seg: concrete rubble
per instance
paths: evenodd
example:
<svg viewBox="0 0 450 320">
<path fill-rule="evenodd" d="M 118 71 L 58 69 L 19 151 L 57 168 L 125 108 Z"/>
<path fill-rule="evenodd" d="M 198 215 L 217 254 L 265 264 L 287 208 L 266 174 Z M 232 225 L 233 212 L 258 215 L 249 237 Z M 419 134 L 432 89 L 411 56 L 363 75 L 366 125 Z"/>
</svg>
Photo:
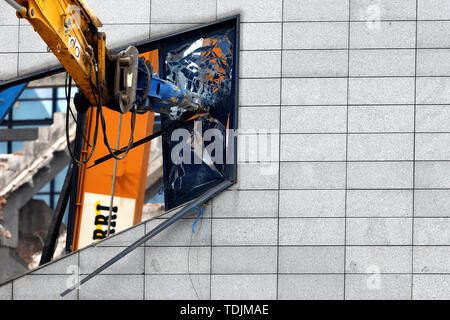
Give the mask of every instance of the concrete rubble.
<svg viewBox="0 0 450 320">
<path fill-rule="evenodd" d="M 0 233 L 0 242 L 4 238 L 11 238 L 11 232 L 5 224 L 6 215 L 3 210 L 8 201 L 9 196 L 25 184 L 33 184 L 33 177 L 35 173 L 49 165 L 54 153 L 63 151 L 66 147 L 65 130 L 65 113 L 54 113 L 54 122 L 51 126 L 45 127 L 40 127 L 38 131 L 38 140 L 24 142 L 23 147 L 23 151 L 12 154 L 0 154 L 0 228 L 6 230 Z M 72 125 L 69 131 L 72 141 L 74 138 L 75 130 L 75 126 Z"/>
</svg>

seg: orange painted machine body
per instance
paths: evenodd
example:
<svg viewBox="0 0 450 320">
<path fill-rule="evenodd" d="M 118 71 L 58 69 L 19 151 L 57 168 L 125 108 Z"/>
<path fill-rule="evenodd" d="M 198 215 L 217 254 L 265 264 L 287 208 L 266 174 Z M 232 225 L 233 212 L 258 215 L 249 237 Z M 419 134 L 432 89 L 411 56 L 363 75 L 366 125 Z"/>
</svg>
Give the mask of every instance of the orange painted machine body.
<svg viewBox="0 0 450 320">
<path fill-rule="evenodd" d="M 74 239 L 72 250 L 77 250 L 93 242 L 103 239 L 107 228 L 112 187 L 115 159 L 111 159 L 97 166 L 87 169 L 96 159 L 108 154 L 108 149 L 99 142 L 90 161 L 79 169 Z M 113 234 L 135 225 L 141 221 L 150 152 L 150 142 L 133 149 L 124 159 L 117 162 L 111 230 Z M 133 141 L 137 141 L 153 133 L 154 113 L 148 112 L 136 115 L 136 123 Z M 107 126 L 108 141 L 117 141 L 119 117 L 120 113 L 104 108 L 104 113 Z M 131 114 L 122 114 L 122 128 L 120 132 L 120 147 L 127 146 L 131 131 L 130 125 Z M 92 142 L 95 125 L 95 110 L 90 107 L 87 116 L 85 135 Z M 154 72 L 158 72 L 158 51 L 156 50 L 141 55 L 151 62 L 154 67 Z M 84 160 L 91 150 L 84 142 L 82 149 L 80 161 Z M 98 140 L 103 141 L 103 132 L 99 130 Z"/>
</svg>

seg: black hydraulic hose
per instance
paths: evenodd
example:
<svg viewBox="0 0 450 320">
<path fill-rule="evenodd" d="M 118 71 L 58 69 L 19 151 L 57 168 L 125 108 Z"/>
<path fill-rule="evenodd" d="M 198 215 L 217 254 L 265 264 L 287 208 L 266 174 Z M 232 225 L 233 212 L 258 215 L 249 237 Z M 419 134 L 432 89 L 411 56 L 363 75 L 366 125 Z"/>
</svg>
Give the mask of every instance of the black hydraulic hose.
<svg viewBox="0 0 450 320">
<path fill-rule="evenodd" d="M 163 131 L 158 131 L 149 136 L 148 136 L 133 143 L 129 149 L 126 147 L 120 149 L 114 152 L 112 153 L 117 156 L 127 151 L 139 146 L 156 138 L 162 135 Z M 93 165 L 89 166 L 88 169 L 98 165 L 108 160 L 113 158 L 113 154 L 109 154 L 107 155 L 95 160 Z"/>
<path fill-rule="evenodd" d="M 69 113 L 70 112 L 66 111 L 66 138 L 69 154 L 74 163 L 78 165 L 79 166 L 81 166 L 87 163 L 91 158 L 95 150 L 97 142 L 98 130 L 99 111 L 97 109 L 96 123 L 91 151 L 87 157 L 84 161 L 79 161 L 75 156 L 73 152 L 70 147 L 69 123 Z M 71 79 L 69 76 L 69 81 L 68 96 L 66 96 L 67 106 L 69 109 L 70 107 L 71 83 Z M 88 145 L 90 146 L 89 142 Z"/>
<path fill-rule="evenodd" d="M 100 118 L 102 126 L 104 143 L 112 157 L 117 160 L 123 160 L 127 155 L 133 143 L 134 139 L 134 135 L 136 120 L 136 110 L 134 107 L 132 111 L 131 122 L 131 131 L 128 146 L 126 147 L 125 154 L 121 157 L 115 156 L 114 152 L 118 150 L 111 148 L 108 140 L 106 131 L 106 124 L 103 113 L 102 95 L 98 71 L 98 66 L 96 61 L 94 60 L 95 65 L 96 79 L 98 91 L 98 109 L 100 113 Z M 95 98 L 95 93 L 94 96 Z"/>
</svg>

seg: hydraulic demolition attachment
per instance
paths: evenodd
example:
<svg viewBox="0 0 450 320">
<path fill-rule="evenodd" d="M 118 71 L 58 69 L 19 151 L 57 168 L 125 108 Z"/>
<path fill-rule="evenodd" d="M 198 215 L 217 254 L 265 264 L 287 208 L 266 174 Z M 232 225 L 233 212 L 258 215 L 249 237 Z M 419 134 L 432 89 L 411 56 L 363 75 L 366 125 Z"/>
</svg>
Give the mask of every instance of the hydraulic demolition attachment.
<svg viewBox="0 0 450 320">
<path fill-rule="evenodd" d="M 149 61 L 142 58 L 139 61 L 138 84 L 136 102 L 137 112 L 143 112 L 150 111 L 159 113 L 168 116 L 173 119 L 177 119 L 186 111 L 197 113 L 208 112 L 209 110 L 202 105 L 198 94 L 178 87 L 169 81 L 160 79 L 157 73 L 153 74 L 153 69 Z"/>
</svg>

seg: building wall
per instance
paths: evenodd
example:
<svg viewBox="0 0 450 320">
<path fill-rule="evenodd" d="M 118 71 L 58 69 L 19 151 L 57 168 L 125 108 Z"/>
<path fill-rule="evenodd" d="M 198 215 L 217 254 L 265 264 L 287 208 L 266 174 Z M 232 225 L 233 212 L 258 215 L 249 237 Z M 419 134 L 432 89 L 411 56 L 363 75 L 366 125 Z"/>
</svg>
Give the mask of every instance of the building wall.
<svg viewBox="0 0 450 320">
<path fill-rule="evenodd" d="M 165 298 L 320 299 L 405 299 L 450 298 L 450 93 L 450 2 L 438 0 L 196 0 L 142 0 L 131 2 L 88 0 L 103 22 L 111 45 L 157 36 L 237 13 L 241 13 L 240 128 L 272 130 L 276 135 L 271 154 L 259 162 L 243 162 L 245 153 L 241 153 L 237 185 L 212 200 L 201 231 L 192 236 L 192 219 L 184 219 L 73 294 L 69 298 Z M 0 287 L 0 298 L 57 297 L 71 279 L 72 266 L 79 266 L 82 275 L 88 273 L 158 222 L 154 220 L 139 226 L 94 248 L 89 248 Z M 26 24 L 18 25 L 12 14 L 0 5 L 0 58 L 4 62 L 0 76 L 8 78 L 42 66 L 43 59 L 53 59 Z M 243 134 L 240 138 L 241 150 L 245 149 Z"/>
</svg>

